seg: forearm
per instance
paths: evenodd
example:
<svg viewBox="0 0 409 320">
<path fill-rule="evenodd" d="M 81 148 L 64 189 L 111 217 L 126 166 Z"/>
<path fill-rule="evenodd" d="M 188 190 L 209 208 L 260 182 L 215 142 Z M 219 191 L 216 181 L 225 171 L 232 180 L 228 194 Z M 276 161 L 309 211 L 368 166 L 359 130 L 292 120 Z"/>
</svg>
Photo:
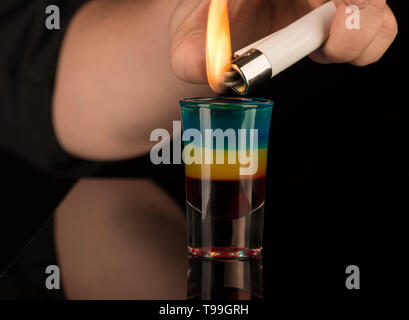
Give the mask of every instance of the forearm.
<svg viewBox="0 0 409 320">
<path fill-rule="evenodd" d="M 169 33 L 169 20 L 178 0 L 164 0 L 114 1 L 107 0 L 90 2 L 80 10 L 72 22 L 64 41 L 60 56 L 57 73 L 53 107 L 53 119 L 57 138 L 64 149 L 71 154 L 84 158 L 98 160 L 113 160 L 131 157 L 146 152 L 151 145 L 149 141 L 150 132 L 155 128 L 171 128 L 172 120 L 179 118 L 178 99 L 188 96 L 209 95 L 208 86 L 188 84 L 178 79 L 171 70 L 169 55 L 170 48 Z"/>
</svg>

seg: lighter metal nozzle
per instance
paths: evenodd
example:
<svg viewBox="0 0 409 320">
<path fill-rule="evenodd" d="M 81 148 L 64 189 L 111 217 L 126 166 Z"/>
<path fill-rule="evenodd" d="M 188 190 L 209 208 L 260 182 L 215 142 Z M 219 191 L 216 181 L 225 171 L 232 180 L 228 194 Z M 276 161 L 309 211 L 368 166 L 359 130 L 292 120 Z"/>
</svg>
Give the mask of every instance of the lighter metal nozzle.
<svg viewBox="0 0 409 320">
<path fill-rule="evenodd" d="M 233 60 L 230 66 L 226 67 L 225 76 L 225 85 L 231 88 L 239 94 L 244 95 L 248 93 L 250 89 L 272 78 L 272 69 L 269 61 L 262 52 L 256 49 L 251 49 Z"/>
</svg>

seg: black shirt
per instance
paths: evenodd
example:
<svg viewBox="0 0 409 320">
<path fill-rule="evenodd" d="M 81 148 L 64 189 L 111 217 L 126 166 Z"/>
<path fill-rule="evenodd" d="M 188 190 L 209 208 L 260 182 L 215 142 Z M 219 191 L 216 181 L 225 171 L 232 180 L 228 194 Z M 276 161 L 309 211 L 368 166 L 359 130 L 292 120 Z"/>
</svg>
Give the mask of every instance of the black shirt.
<svg viewBox="0 0 409 320">
<path fill-rule="evenodd" d="M 52 99 L 55 73 L 61 44 L 70 21 L 85 0 L 0 0 L 0 6 L 0 201 L 1 205 L 0 212 L 0 279 L 4 271 L 53 211 L 74 181 L 74 179 L 61 179 L 56 177 L 67 177 L 74 178 L 94 171 L 98 164 L 75 159 L 64 152 L 59 145 L 54 134 L 51 113 Z M 57 5 L 60 11 L 60 30 L 50 30 L 46 28 L 45 23 L 47 17 L 46 10 L 47 5 Z"/>
</svg>

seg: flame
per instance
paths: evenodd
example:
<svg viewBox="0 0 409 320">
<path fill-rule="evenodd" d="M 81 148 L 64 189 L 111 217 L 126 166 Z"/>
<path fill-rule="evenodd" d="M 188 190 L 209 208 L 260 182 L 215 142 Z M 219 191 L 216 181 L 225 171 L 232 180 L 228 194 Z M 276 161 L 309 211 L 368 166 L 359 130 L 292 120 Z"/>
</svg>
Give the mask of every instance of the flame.
<svg viewBox="0 0 409 320">
<path fill-rule="evenodd" d="M 211 0 L 209 11 L 207 26 L 206 43 L 206 62 L 207 76 L 210 87 L 217 92 L 221 92 L 225 89 L 223 85 L 224 79 L 224 70 L 227 65 L 230 64 L 232 55 L 230 31 L 228 11 L 228 0 Z"/>
</svg>

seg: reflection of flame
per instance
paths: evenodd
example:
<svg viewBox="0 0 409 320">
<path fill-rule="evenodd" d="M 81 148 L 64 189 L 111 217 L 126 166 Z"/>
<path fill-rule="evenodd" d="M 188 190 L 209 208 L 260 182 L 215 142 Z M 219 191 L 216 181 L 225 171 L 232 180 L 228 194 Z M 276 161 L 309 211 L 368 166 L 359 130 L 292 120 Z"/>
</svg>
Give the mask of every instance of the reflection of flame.
<svg viewBox="0 0 409 320">
<path fill-rule="evenodd" d="M 217 92 L 223 91 L 224 69 L 231 61 L 231 57 L 232 51 L 231 47 L 230 30 L 228 12 L 228 0 L 211 0 L 207 25 L 206 48 L 206 58 L 207 76 L 210 87 Z"/>
</svg>

